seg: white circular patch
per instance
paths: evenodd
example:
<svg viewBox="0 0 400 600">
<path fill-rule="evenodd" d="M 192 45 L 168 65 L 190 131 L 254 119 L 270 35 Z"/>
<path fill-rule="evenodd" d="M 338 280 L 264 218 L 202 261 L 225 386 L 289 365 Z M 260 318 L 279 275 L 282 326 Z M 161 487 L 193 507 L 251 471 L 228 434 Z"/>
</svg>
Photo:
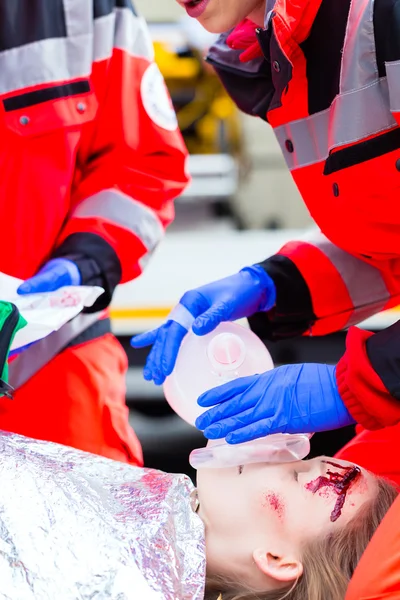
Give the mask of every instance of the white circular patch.
<svg viewBox="0 0 400 600">
<path fill-rule="evenodd" d="M 165 83 L 164 79 L 157 65 L 153 62 L 144 73 L 141 84 L 141 95 L 143 104 L 147 114 L 154 123 L 165 130 L 171 131 L 175 131 L 178 126 L 176 115 L 168 92 Z"/>
</svg>

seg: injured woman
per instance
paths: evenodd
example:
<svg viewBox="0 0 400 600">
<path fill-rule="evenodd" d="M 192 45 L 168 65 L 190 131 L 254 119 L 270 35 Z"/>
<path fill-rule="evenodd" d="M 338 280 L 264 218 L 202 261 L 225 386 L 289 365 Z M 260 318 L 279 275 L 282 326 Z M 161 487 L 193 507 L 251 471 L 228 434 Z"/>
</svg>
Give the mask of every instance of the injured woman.
<svg viewBox="0 0 400 600">
<path fill-rule="evenodd" d="M 202 600 L 273 600 L 342 600 L 355 567 L 379 524 L 397 496 L 397 490 L 389 483 L 350 463 L 325 457 L 282 464 L 254 464 L 222 469 L 199 469 L 196 490 L 187 476 L 134 467 L 53 444 L 0 432 L 0 598 L 10 600 Z"/>
</svg>

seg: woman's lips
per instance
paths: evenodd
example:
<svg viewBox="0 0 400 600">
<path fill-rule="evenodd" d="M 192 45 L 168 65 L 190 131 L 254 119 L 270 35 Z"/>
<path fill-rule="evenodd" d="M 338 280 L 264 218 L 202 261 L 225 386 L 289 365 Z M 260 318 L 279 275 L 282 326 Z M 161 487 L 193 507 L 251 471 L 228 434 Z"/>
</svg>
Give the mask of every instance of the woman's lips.
<svg viewBox="0 0 400 600">
<path fill-rule="evenodd" d="M 210 0 L 192 0 L 184 3 L 184 7 L 186 10 L 188 15 L 192 18 L 198 18 L 203 14 L 207 7 Z"/>
</svg>

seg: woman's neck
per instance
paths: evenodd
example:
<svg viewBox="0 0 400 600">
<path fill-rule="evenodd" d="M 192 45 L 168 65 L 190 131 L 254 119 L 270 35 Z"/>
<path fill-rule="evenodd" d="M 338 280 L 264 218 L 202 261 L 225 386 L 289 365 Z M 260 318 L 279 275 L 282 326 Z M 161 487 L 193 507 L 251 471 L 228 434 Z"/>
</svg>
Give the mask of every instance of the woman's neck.
<svg viewBox="0 0 400 600">
<path fill-rule="evenodd" d="M 247 18 L 252 21 L 257 25 L 260 27 L 264 27 L 265 17 L 266 4 L 266 0 L 260 0 L 260 1 L 256 8 L 249 14 Z"/>
</svg>

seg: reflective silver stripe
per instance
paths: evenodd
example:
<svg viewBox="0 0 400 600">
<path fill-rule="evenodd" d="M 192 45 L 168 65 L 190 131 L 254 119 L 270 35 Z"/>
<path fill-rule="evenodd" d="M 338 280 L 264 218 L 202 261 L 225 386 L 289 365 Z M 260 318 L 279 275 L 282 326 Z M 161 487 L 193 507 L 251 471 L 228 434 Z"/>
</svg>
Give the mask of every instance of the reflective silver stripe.
<svg viewBox="0 0 400 600">
<path fill-rule="evenodd" d="M 379 77 L 376 56 L 375 41 L 373 19 L 374 0 L 352 0 L 350 7 L 344 44 L 342 55 L 341 76 L 340 81 L 340 93 L 344 93 L 359 89 L 372 84 L 376 83 Z"/>
<path fill-rule="evenodd" d="M 69 80 L 89 76 L 92 69 L 92 53 L 93 29 L 92 6 L 91 0 L 64 0 L 64 8 L 68 37 L 47 39 L 4 51 L 0 53 L 0 94 L 6 93 L 37 85 Z"/>
<path fill-rule="evenodd" d="M 291 170 L 327 160 L 330 150 L 336 147 L 357 142 L 367 137 L 387 130 L 397 126 L 397 122 L 390 111 L 387 80 L 383 78 L 366 87 L 337 96 L 330 108 L 322 112 L 314 114 L 304 119 L 292 122 L 274 129 L 275 134 L 280 145 L 288 166 Z M 294 151 L 290 153 L 286 148 L 285 143 L 289 138 L 292 142 Z"/>
<path fill-rule="evenodd" d="M 389 62 L 385 64 L 388 83 L 389 91 L 390 104 L 390 108 L 392 112 L 400 112 L 400 61 L 393 62 Z"/>
<path fill-rule="evenodd" d="M 134 56 L 142 57 L 150 61 L 154 60 L 154 49 L 148 28 L 145 21 L 142 17 L 136 15 L 130 10 L 126 8 L 114 9 L 113 13 L 95 20 L 94 25 L 94 45 L 93 58 L 95 61 L 107 59 L 112 55 L 113 48 L 117 48 L 125 51 Z"/>
<path fill-rule="evenodd" d="M 154 52 L 153 45 L 148 28 L 144 19 L 135 15 L 128 9 L 115 9 L 116 19 L 115 32 L 114 47 L 125 51 L 135 56 L 143 57 L 151 61 L 154 59 Z"/>
<path fill-rule="evenodd" d="M 347 329 L 352 326 L 356 325 L 364 321 L 382 311 L 385 307 L 385 303 L 380 302 L 375 304 L 368 304 L 365 306 L 359 308 L 352 313 L 345 327 Z"/>
<path fill-rule="evenodd" d="M 80 203 L 75 209 L 72 214 L 72 218 L 95 218 L 101 217 L 110 221 L 134 233 L 142 242 L 148 251 L 153 250 L 162 238 L 164 234 L 164 229 L 160 221 L 155 212 L 143 204 L 116 190 L 104 190 L 88 198 Z"/>
<path fill-rule="evenodd" d="M 128 8 L 115 9 L 112 14 L 93 20 L 93 7 L 92 0 L 64 0 L 64 7 L 68 37 L 46 39 L 19 47 L 0 52 L 0 95 L 38 85 L 70 80 L 91 76 L 93 61 L 110 58 L 114 48 L 119 48 L 135 56 L 140 56 L 150 61 L 154 58 L 153 47 L 145 21 L 136 15 Z"/>
<path fill-rule="evenodd" d="M 147 252 L 146 254 L 139 258 L 138 264 L 142 272 L 143 271 L 146 269 L 152 258 L 154 250 Z"/>
<path fill-rule="evenodd" d="M 72 38 L 77 36 L 91 34 L 93 25 L 93 0 L 63 0 L 66 23 L 67 35 Z"/>
<path fill-rule="evenodd" d="M 105 60 L 111 57 L 113 52 L 115 28 L 115 14 L 110 14 L 94 20 L 94 30 L 93 53 L 93 61 L 98 61 Z"/>
<path fill-rule="evenodd" d="M 325 161 L 332 149 L 354 143 L 396 127 L 397 123 L 390 110 L 400 110 L 400 63 L 392 63 L 387 72 L 388 78 L 379 78 L 376 57 L 373 18 L 374 0 L 352 0 L 350 8 L 342 57 L 340 91 L 329 109 L 298 121 L 276 128 L 275 133 L 289 168 L 292 170 Z M 289 139 L 293 145 L 293 152 L 288 152 L 285 143 Z M 395 98 L 399 98 L 397 108 L 390 104 L 390 100 L 396 102 Z"/>
<path fill-rule="evenodd" d="M 352 302 L 355 311 L 350 315 L 348 326 L 361 321 L 365 318 L 382 310 L 390 298 L 390 294 L 378 269 L 342 250 L 332 243 L 319 231 L 314 231 L 305 236 L 302 240 L 312 245 L 320 250 L 330 261 L 338 271 L 346 287 Z"/>
<path fill-rule="evenodd" d="M 54 332 L 48 336 L 25 350 L 12 361 L 9 366 L 9 380 L 10 384 L 14 389 L 18 389 L 53 359 L 62 350 L 73 340 L 96 322 L 103 313 L 100 312 L 91 314 L 81 314 L 69 322 L 59 330 Z"/>
<path fill-rule="evenodd" d="M 69 80 L 89 76 L 92 69 L 92 35 L 84 35 L 76 38 L 47 39 L 0 53 L 0 94 L 3 94 L 36 85 Z"/>
</svg>

